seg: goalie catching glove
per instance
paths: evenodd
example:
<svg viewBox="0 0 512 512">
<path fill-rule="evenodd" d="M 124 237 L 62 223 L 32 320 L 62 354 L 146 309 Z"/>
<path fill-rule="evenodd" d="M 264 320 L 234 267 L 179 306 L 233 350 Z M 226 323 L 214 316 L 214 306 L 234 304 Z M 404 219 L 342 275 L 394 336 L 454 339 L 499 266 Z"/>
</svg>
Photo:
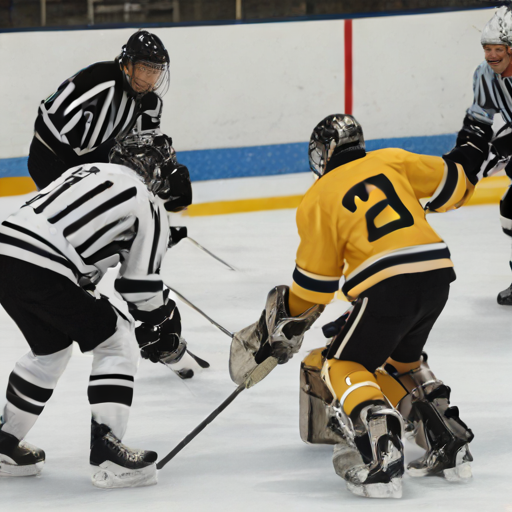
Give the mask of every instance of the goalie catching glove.
<svg viewBox="0 0 512 512">
<path fill-rule="evenodd" d="M 324 309 L 324 305 L 316 305 L 296 317 L 290 317 L 288 305 L 289 287 L 281 285 L 274 288 L 269 292 L 264 309 L 259 320 L 234 334 L 230 352 L 229 368 L 231 379 L 237 384 L 241 384 L 255 367 L 270 356 L 277 358 L 280 364 L 284 364 L 300 349 L 305 333 L 321 314 Z"/>
<path fill-rule="evenodd" d="M 162 360 L 172 359 L 173 355 L 180 351 L 181 317 L 178 309 L 173 301 L 169 301 L 172 305 L 172 309 L 169 315 L 158 325 L 153 325 L 147 322 L 143 322 L 140 326 L 135 329 L 136 338 L 140 348 L 142 357 L 156 363 Z M 165 307 L 169 307 L 168 303 Z"/>
</svg>

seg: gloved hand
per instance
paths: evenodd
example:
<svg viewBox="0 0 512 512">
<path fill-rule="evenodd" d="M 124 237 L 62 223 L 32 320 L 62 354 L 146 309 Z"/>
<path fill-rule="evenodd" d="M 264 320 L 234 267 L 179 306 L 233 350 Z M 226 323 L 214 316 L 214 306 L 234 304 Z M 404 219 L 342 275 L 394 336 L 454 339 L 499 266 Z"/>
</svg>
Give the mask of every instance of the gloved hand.
<svg viewBox="0 0 512 512">
<path fill-rule="evenodd" d="M 185 226 L 170 226 L 169 240 L 168 245 L 168 249 L 174 246 L 184 238 L 186 238 L 188 234 L 187 227 Z"/>
<path fill-rule="evenodd" d="M 148 359 L 157 364 L 163 357 L 167 357 L 179 348 L 181 329 L 181 319 L 178 308 L 176 306 L 170 315 L 161 324 L 154 326 L 147 323 L 143 323 L 135 329 L 137 341 L 141 350 L 141 355 L 144 359 Z"/>
<path fill-rule="evenodd" d="M 512 153 L 511 149 L 512 147 L 512 134 L 508 134 L 497 138 L 489 144 L 489 153 L 488 157 L 482 166 L 483 173 L 483 177 L 491 176 L 504 169 L 511 159 Z"/>
</svg>

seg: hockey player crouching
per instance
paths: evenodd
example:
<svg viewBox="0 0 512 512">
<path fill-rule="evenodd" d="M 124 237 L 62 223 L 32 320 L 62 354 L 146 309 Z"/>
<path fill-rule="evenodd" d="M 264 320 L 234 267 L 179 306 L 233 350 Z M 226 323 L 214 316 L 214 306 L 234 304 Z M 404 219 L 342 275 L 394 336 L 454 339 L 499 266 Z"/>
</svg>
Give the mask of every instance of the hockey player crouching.
<svg viewBox="0 0 512 512">
<path fill-rule="evenodd" d="M 426 210 L 442 212 L 461 206 L 470 198 L 474 188 L 464 172 L 482 164 L 481 152 L 470 146 L 459 148 L 456 153 L 466 167 L 445 158 L 413 154 L 400 149 L 383 149 L 366 154 L 362 128 L 352 116 L 337 113 L 326 118 L 314 128 L 309 147 L 310 167 L 319 178 L 306 194 L 297 210 L 297 222 L 300 239 L 292 287 L 276 286 L 269 294 L 260 320 L 235 334 L 231 347 L 230 372 L 233 380 L 239 384 L 260 363 L 271 354 L 284 364 L 299 350 L 305 333 L 337 292 L 341 276 L 345 279 L 342 291 L 354 303 L 347 314 L 323 328 L 327 337 L 332 337 L 327 346 L 313 351 L 303 361 L 301 369 L 301 436 L 305 442 L 334 444 L 333 462 L 336 473 L 344 479 L 353 494 L 370 497 L 401 497 L 404 463 L 402 442 L 404 421 L 406 432 L 427 450 L 424 457 L 410 463 L 407 468 L 412 476 L 441 474 L 452 480 L 471 477 L 469 443 L 474 435 L 459 418 L 457 407 L 449 407 L 450 389 L 433 375 L 422 352 L 430 331 L 448 299 L 449 286 L 455 277 L 448 247 L 427 223 L 419 198 L 431 197 Z"/>
<path fill-rule="evenodd" d="M 156 483 L 156 452 L 131 449 L 121 443 L 127 426 L 139 356 L 138 337 L 146 355 L 155 361 L 170 356 L 179 344 L 180 324 L 178 311 L 159 275 L 160 266 L 167 249 L 169 232 L 168 212 L 187 206 L 191 201 L 191 188 L 188 170 L 177 163 L 168 138 L 132 135 L 113 147 L 110 163 L 89 164 L 70 169 L 0 225 L 0 303 L 20 328 L 32 350 L 17 362 L 9 378 L 7 400 L 0 428 L 0 476 L 21 476 L 39 474 L 45 459 L 44 451 L 22 442 L 43 410 L 71 356 L 73 339 L 83 352 L 92 351 L 93 357 L 88 393 L 92 416 L 90 463 L 94 468 L 93 484 L 99 487 L 130 487 Z M 106 297 L 86 292 L 100 280 L 108 268 L 120 263 L 121 267 L 115 287 L 128 304 L 132 317 L 144 323 L 138 328 L 112 305 Z"/>
</svg>

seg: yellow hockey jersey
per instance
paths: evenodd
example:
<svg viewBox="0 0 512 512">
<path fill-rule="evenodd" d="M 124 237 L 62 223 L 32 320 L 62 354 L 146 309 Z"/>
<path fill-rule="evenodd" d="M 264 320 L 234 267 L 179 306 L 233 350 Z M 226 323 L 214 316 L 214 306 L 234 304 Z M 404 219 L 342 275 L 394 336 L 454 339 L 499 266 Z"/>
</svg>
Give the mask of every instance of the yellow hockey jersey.
<svg viewBox="0 0 512 512">
<path fill-rule="evenodd" d="M 419 203 L 420 198 L 432 197 L 426 207 L 427 211 L 443 212 L 460 206 L 469 200 L 475 188 L 466 177 L 462 166 L 438 157 L 415 154 L 399 149 L 389 148 L 370 152 L 364 157 L 335 168 L 318 180 L 307 192 L 298 208 L 296 219 L 301 241 L 297 253 L 292 289 L 296 295 L 309 302 L 327 304 L 338 290 L 341 277 L 346 278 L 341 291 L 352 301 L 368 288 L 385 279 L 396 275 L 434 270 L 453 266 L 447 246 L 427 222 L 424 207 Z"/>
</svg>

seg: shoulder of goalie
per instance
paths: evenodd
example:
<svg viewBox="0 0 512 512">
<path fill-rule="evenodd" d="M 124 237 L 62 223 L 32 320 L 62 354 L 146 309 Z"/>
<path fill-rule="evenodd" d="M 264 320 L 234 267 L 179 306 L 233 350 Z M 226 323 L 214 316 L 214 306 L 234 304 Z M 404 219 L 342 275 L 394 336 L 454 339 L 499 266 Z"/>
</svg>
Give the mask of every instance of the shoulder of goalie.
<svg viewBox="0 0 512 512">
<path fill-rule="evenodd" d="M 269 292 L 264 309 L 258 321 L 235 333 L 231 345 L 229 364 L 230 378 L 237 384 L 241 384 L 253 370 L 259 364 L 269 357 L 274 355 L 278 360 L 279 364 L 284 364 L 300 349 L 305 333 L 321 314 L 325 307 L 317 304 L 296 317 L 290 317 L 288 305 L 289 287 L 282 285 L 275 287 Z"/>
</svg>

